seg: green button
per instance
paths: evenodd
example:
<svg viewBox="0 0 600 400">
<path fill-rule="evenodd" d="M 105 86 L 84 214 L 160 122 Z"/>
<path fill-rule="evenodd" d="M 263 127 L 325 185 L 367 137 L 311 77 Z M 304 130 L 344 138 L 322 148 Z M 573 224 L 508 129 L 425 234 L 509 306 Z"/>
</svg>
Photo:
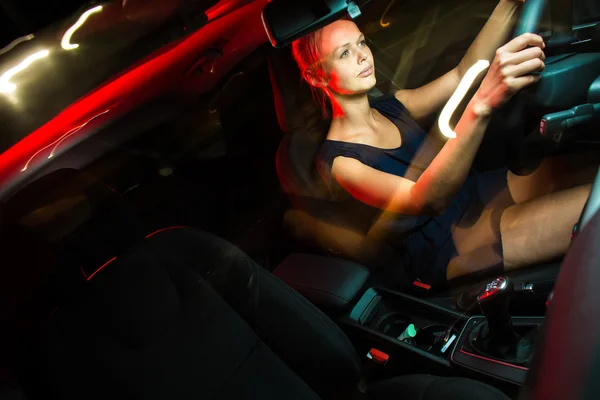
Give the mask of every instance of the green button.
<svg viewBox="0 0 600 400">
<path fill-rule="evenodd" d="M 415 328 L 414 324 L 408 324 L 410 325 L 406 328 L 405 333 L 407 337 L 413 338 L 416 336 L 417 332 L 416 328 Z"/>
</svg>

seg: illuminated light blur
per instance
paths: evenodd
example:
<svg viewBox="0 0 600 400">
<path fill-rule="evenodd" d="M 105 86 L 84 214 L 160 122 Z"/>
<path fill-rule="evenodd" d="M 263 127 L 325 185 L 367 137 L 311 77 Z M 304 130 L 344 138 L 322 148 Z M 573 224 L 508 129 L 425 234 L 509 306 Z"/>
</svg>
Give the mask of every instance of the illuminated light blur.
<svg viewBox="0 0 600 400">
<path fill-rule="evenodd" d="M 56 140 L 48 145 L 40 149 L 30 157 L 21 171 L 22 172 L 26 171 L 31 161 L 41 152 L 49 148 L 49 147 L 54 146 L 50 154 L 47 158 L 49 159 L 53 157 L 55 151 L 60 144 L 61 143 L 70 136 L 80 130 L 93 120 L 102 115 L 107 113 L 111 110 L 109 109 L 94 116 L 82 124 L 70 130 L 61 136 Z"/>
<path fill-rule="evenodd" d="M 383 21 L 389 10 L 393 5 L 395 2 L 395 0 L 391 0 L 381 17 L 379 22 L 381 27 L 388 27 L 390 24 L 390 22 L 385 22 Z"/>
<path fill-rule="evenodd" d="M 61 47 L 65 50 L 70 50 L 78 48 L 80 44 L 71 44 L 70 42 L 71 38 L 75 31 L 81 27 L 90 16 L 94 14 L 102 11 L 102 6 L 97 6 L 93 8 L 84 12 L 76 22 L 76 23 L 69 28 L 65 33 L 62 38 L 61 43 Z"/>
<path fill-rule="evenodd" d="M 486 60 L 480 60 L 472 66 L 465 74 L 454 93 L 444 107 L 438 120 L 438 125 L 440 130 L 443 135 L 449 138 L 456 138 L 456 133 L 449 127 L 450 118 L 468 91 L 479 74 L 490 66 L 490 62 Z"/>
<path fill-rule="evenodd" d="M 53 157 L 55 151 L 60 144 L 66 139 L 74 133 L 84 127 L 93 120 L 104 114 L 108 113 L 111 109 L 108 109 L 96 115 L 81 125 L 70 131 L 65 135 L 64 134 L 62 138 L 59 138 L 59 140 L 56 144 L 48 157 L 48 159 L 52 157 Z"/>
<path fill-rule="evenodd" d="M 233 26 L 243 23 L 248 34 L 244 36 L 244 47 L 254 48 L 262 45 L 266 39 L 260 18 L 245 18 L 246 14 L 259 15 L 268 0 L 259 0 L 247 3 L 241 10 L 228 14 L 186 37 L 181 41 L 150 57 L 146 60 L 126 70 L 110 79 L 104 84 L 92 90 L 78 101 L 68 106 L 56 116 L 0 154 L 0 195 L 7 193 L 15 187 L 23 175 L 21 171 L 27 159 L 40 148 L 54 141 L 78 121 L 85 120 L 87 115 L 92 115 L 108 108 L 121 115 L 155 97 L 171 90 L 182 82 L 181 76 L 196 60 L 198 54 L 205 50 L 226 26 Z M 212 89 L 216 81 L 195 82 L 181 87 L 184 91 L 207 92 Z M 220 79 L 230 67 L 225 65 L 225 69 L 217 69 L 215 80 Z M 118 98 L 123 98 L 123 104 L 117 107 L 114 103 Z M 80 135 L 87 137 L 87 132 L 79 132 Z M 245 51 L 240 51 L 240 57 Z"/>
<path fill-rule="evenodd" d="M 8 93 L 12 92 L 16 89 L 16 85 L 10 82 L 10 80 L 13 76 L 27 68 L 30 64 L 37 60 L 48 56 L 49 52 L 48 50 L 42 50 L 31 55 L 25 58 L 21 63 L 14 67 L 6 71 L 0 78 L 0 93 Z"/>
<path fill-rule="evenodd" d="M 6 53 L 11 50 L 19 44 L 32 39 L 35 37 L 34 34 L 30 34 L 18 38 L 14 40 L 6 46 L 4 48 L 0 49 L 0 55 Z"/>
</svg>

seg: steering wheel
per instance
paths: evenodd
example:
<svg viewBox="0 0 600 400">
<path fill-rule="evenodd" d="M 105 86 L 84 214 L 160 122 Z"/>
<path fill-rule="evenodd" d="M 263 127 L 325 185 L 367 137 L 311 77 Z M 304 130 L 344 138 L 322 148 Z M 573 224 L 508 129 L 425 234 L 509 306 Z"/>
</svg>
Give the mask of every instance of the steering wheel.
<svg viewBox="0 0 600 400">
<path fill-rule="evenodd" d="M 576 236 L 562 264 L 552 298 L 549 303 L 546 321 L 537 342 L 535 353 L 525 385 L 520 394 L 519 399 L 595 399 L 600 395 L 600 381 L 597 377 L 600 370 L 600 360 L 598 349 L 600 349 L 600 292 L 597 285 L 600 280 L 600 196 L 600 171 L 596 178 L 582 218 L 583 222 L 587 213 L 591 214 L 580 233 Z"/>
<path fill-rule="evenodd" d="M 546 0 L 527 0 L 523 5 L 519 19 L 516 25 L 514 36 L 515 37 L 528 32 L 536 32 L 546 6 Z"/>
<path fill-rule="evenodd" d="M 522 121 L 527 121 L 526 108 L 527 92 L 535 91 L 538 84 L 526 89 L 512 98 L 502 109 L 497 112 L 493 122 L 490 126 L 491 136 L 501 138 L 505 145 L 505 162 L 510 170 L 517 175 L 529 173 L 537 167 L 543 158 L 543 154 L 537 151 L 535 142 L 529 146 L 524 140 L 534 127 L 530 126 L 523 126 Z M 547 0 L 526 0 L 521 8 L 519 18 L 516 25 L 513 37 L 529 32 L 537 32 L 545 9 L 547 5 Z"/>
</svg>

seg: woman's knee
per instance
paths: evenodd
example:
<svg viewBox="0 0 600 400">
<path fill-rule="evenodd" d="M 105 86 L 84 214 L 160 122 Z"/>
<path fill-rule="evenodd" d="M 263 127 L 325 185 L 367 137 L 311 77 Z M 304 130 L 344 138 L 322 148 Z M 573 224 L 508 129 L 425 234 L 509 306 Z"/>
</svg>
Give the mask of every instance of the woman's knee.
<svg viewBox="0 0 600 400">
<path fill-rule="evenodd" d="M 552 193 L 522 204 L 517 204 L 506 209 L 501 216 L 500 227 L 506 269 L 511 269 L 546 261 L 559 257 L 565 253 L 570 243 L 570 235 L 574 225 L 580 217 L 584 205 L 592 185 L 583 185 L 570 189 Z"/>
</svg>

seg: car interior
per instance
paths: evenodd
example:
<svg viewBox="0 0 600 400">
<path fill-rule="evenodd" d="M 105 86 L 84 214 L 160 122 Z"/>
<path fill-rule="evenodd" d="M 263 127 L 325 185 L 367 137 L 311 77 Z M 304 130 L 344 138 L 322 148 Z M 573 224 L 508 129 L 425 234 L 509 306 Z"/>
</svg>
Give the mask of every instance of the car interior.
<svg viewBox="0 0 600 400">
<path fill-rule="evenodd" d="M 564 258 L 499 275 L 484 273 L 460 278 L 439 287 L 408 279 L 391 266 L 381 266 L 360 228 L 336 217 L 343 204 L 332 202 L 313 162 L 328 128 L 292 58 L 289 45 L 295 39 L 341 17 L 351 17 L 365 33 L 377 63 L 377 85 L 368 95 L 374 99 L 395 89 L 417 87 L 436 78 L 457 64 L 498 1 L 369 1 L 237 1 L 203 2 L 207 18 L 188 22 L 194 29 L 176 40 L 188 50 L 148 82 L 118 100 L 112 112 L 87 122 L 49 158 L 29 157 L 30 169 L 3 184 L 0 203 L 2 328 L 0 371 L 0 399 L 141 399 L 236 398 L 411 399 L 598 398 L 600 385 L 592 378 L 600 366 L 597 355 L 599 297 L 597 291 L 600 230 L 600 173 L 573 236 L 572 246 Z M 521 92 L 494 117 L 472 169 L 483 172 L 504 165 L 516 174 L 529 174 L 546 156 L 600 149 L 597 125 L 600 108 L 600 4 L 594 1 L 526 0 L 513 33 L 538 32 L 547 41 L 546 66 L 538 86 Z M 123 79 L 170 51 L 160 49 L 115 79 Z M 433 119 L 427 122 L 434 150 L 444 144 Z M 162 47 L 167 40 L 153 35 L 151 41 Z M 80 107 L 97 93 L 78 101 Z"/>
</svg>

